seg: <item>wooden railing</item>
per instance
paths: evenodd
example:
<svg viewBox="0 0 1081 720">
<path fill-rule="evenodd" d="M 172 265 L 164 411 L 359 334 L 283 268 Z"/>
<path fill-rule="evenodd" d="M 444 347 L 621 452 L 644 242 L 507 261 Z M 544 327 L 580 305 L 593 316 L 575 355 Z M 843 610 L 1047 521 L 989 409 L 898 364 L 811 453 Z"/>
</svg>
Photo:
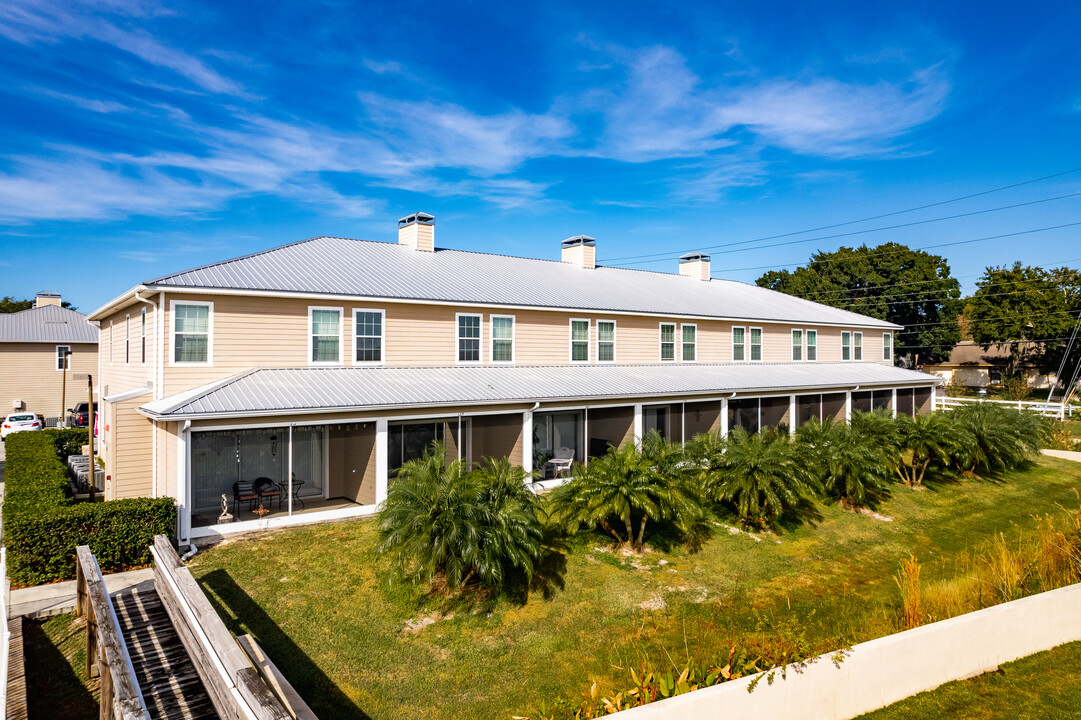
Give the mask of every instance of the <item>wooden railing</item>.
<svg viewBox="0 0 1081 720">
<path fill-rule="evenodd" d="M 88 546 L 77 546 L 77 583 L 76 616 L 85 618 L 87 630 L 87 674 L 91 677 L 97 675 L 100 680 L 100 720 L 149 720 L 150 716 L 135 677 L 133 666 L 112 603 L 106 590 L 101 572 L 96 560 Z"/>
<path fill-rule="evenodd" d="M 290 720 L 296 716 L 289 712 L 278 697 L 270 690 L 237 641 L 226 627 L 166 537 L 159 534 L 150 549 L 155 561 L 155 586 L 178 634 L 189 655 L 218 714 L 225 720 Z"/>
</svg>

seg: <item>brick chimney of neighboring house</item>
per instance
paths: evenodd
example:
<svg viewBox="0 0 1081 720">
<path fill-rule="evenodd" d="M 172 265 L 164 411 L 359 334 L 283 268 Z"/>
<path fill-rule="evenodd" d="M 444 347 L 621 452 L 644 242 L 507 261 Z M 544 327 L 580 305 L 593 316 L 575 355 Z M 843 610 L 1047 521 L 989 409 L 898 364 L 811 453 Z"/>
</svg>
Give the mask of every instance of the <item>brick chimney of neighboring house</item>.
<svg viewBox="0 0 1081 720">
<path fill-rule="evenodd" d="M 60 306 L 62 303 L 62 298 L 59 293 L 48 291 L 41 291 L 36 294 L 34 303 L 34 307 L 37 308 L 47 305 L 51 305 Z"/>
<path fill-rule="evenodd" d="M 398 226 L 399 244 L 405 245 L 417 250 L 428 252 L 434 252 L 434 216 L 420 211 L 399 219 Z"/>
<path fill-rule="evenodd" d="M 592 269 L 596 267 L 596 254 L 595 239 L 585 235 L 578 235 L 562 241 L 562 262 L 572 264 L 581 268 Z"/>
<path fill-rule="evenodd" d="M 681 275 L 695 278 L 699 280 L 706 281 L 710 281 L 710 256 L 700 252 L 692 252 L 684 255 L 679 258 L 679 271 Z"/>
</svg>

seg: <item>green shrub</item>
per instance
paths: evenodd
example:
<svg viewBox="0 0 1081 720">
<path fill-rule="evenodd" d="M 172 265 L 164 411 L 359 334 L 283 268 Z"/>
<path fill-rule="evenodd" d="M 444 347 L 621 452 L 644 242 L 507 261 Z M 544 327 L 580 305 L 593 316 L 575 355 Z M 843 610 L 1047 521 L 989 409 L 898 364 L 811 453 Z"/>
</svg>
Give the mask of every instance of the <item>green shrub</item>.
<svg viewBox="0 0 1081 720">
<path fill-rule="evenodd" d="M 147 564 L 150 560 L 148 548 L 156 534 L 174 535 L 177 509 L 172 498 L 137 498 L 94 503 L 76 503 L 70 494 L 68 471 L 62 457 L 77 452 L 87 441 L 87 430 L 47 430 L 39 432 L 14 434 L 8 438 L 5 463 L 4 539 L 8 554 L 8 574 L 14 584 L 33 585 L 74 578 L 75 574 L 75 547 L 84 544 L 90 547 L 104 571 L 120 571 Z"/>
</svg>

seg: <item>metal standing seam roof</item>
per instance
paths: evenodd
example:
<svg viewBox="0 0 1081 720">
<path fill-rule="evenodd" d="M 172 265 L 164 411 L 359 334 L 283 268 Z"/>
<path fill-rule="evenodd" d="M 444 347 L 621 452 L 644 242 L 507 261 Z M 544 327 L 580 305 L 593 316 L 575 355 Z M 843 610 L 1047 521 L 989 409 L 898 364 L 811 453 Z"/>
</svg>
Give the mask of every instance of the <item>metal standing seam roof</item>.
<svg viewBox="0 0 1081 720">
<path fill-rule="evenodd" d="M 35 343 L 99 343 L 99 330 L 87 320 L 87 316 L 73 310 L 55 305 L 45 305 L 13 313 L 0 313 L 0 342 Z"/>
<path fill-rule="evenodd" d="M 364 368 L 360 367 L 263 369 L 251 371 L 184 393 L 141 405 L 142 413 L 160 419 L 242 416 L 455 405 L 528 403 L 588 399 L 595 402 L 607 399 L 716 394 L 755 391 L 810 391 L 867 386 L 933 385 L 942 382 L 937 376 L 875 363 L 758 364 L 595 366 L 474 366 L 418 368 Z"/>
<path fill-rule="evenodd" d="M 319 237 L 157 278 L 143 284 L 150 289 L 210 289 L 352 296 L 418 301 L 674 315 L 889 328 L 900 328 L 895 324 L 736 281 L 714 279 L 707 282 L 677 274 L 604 267 L 585 269 L 562 262 L 444 249 L 424 253 L 396 243 Z"/>
</svg>

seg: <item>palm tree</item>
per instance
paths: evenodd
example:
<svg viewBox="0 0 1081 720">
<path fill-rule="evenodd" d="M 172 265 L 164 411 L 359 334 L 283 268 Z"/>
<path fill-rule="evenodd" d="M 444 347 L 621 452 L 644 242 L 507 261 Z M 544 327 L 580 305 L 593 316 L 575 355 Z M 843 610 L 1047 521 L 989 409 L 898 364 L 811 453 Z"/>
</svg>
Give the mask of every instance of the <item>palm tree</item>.
<svg viewBox="0 0 1081 720">
<path fill-rule="evenodd" d="M 885 487 L 896 464 L 897 453 L 892 452 L 890 446 L 869 442 L 866 436 L 853 428 L 839 425 L 830 439 L 821 449 L 819 463 L 823 486 L 828 497 L 845 505 L 856 507 L 864 506 L 873 495 Z"/>
<path fill-rule="evenodd" d="M 716 501 L 733 503 L 743 523 L 759 526 L 774 526 L 782 514 L 813 498 L 817 484 L 814 474 L 803 461 L 795 445 L 786 434 L 759 433 L 751 436 L 742 428 L 736 428 L 727 437 L 724 453 L 715 458 L 715 464 L 707 475 L 705 492 Z"/>
<path fill-rule="evenodd" d="M 896 465 L 896 474 L 910 487 L 920 487 L 928 467 L 935 462 L 945 466 L 955 457 L 962 447 L 962 440 L 956 424 L 945 413 L 932 413 L 927 415 L 918 415 L 914 417 L 903 415 L 898 417 L 895 424 L 898 443 L 902 451 Z"/>
<path fill-rule="evenodd" d="M 542 530 L 536 514 L 533 496 L 524 485 L 525 473 L 507 462 L 487 459 L 480 470 L 467 473 L 461 460 L 446 461 L 445 447 L 439 442 L 432 444 L 420 458 L 405 463 L 392 483 L 378 517 L 382 552 L 393 552 L 395 568 L 401 576 L 414 582 L 430 582 L 439 575 L 451 589 L 461 588 L 476 577 L 482 586 L 491 587 L 504 583 L 508 567 L 519 569 L 529 580 L 541 552 Z"/>
<path fill-rule="evenodd" d="M 682 530 L 691 530 L 700 513 L 700 504 L 679 466 L 681 462 L 679 448 L 663 440 L 654 431 L 643 438 L 643 449 L 640 453 L 633 443 L 625 443 L 618 448 L 610 446 L 606 455 L 591 459 L 588 466 L 578 466 L 575 478 L 553 491 L 550 507 L 554 516 L 573 532 L 583 526 L 598 526 L 613 537 L 620 546 L 639 552 L 643 550 L 646 527 L 650 520 L 668 520 Z"/>
<path fill-rule="evenodd" d="M 1047 437 L 1048 429 L 1047 421 L 1030 413 L 983 402 L 968 404 L 949 411 L 950 418 L 956 425 L 958 432 L 965 434 L 963 452 L 956 458 L 960 467 L 968 472 L 1005 470 L 1020 465 L 1029 455 L 1037 453 Z"/>
</svg>

